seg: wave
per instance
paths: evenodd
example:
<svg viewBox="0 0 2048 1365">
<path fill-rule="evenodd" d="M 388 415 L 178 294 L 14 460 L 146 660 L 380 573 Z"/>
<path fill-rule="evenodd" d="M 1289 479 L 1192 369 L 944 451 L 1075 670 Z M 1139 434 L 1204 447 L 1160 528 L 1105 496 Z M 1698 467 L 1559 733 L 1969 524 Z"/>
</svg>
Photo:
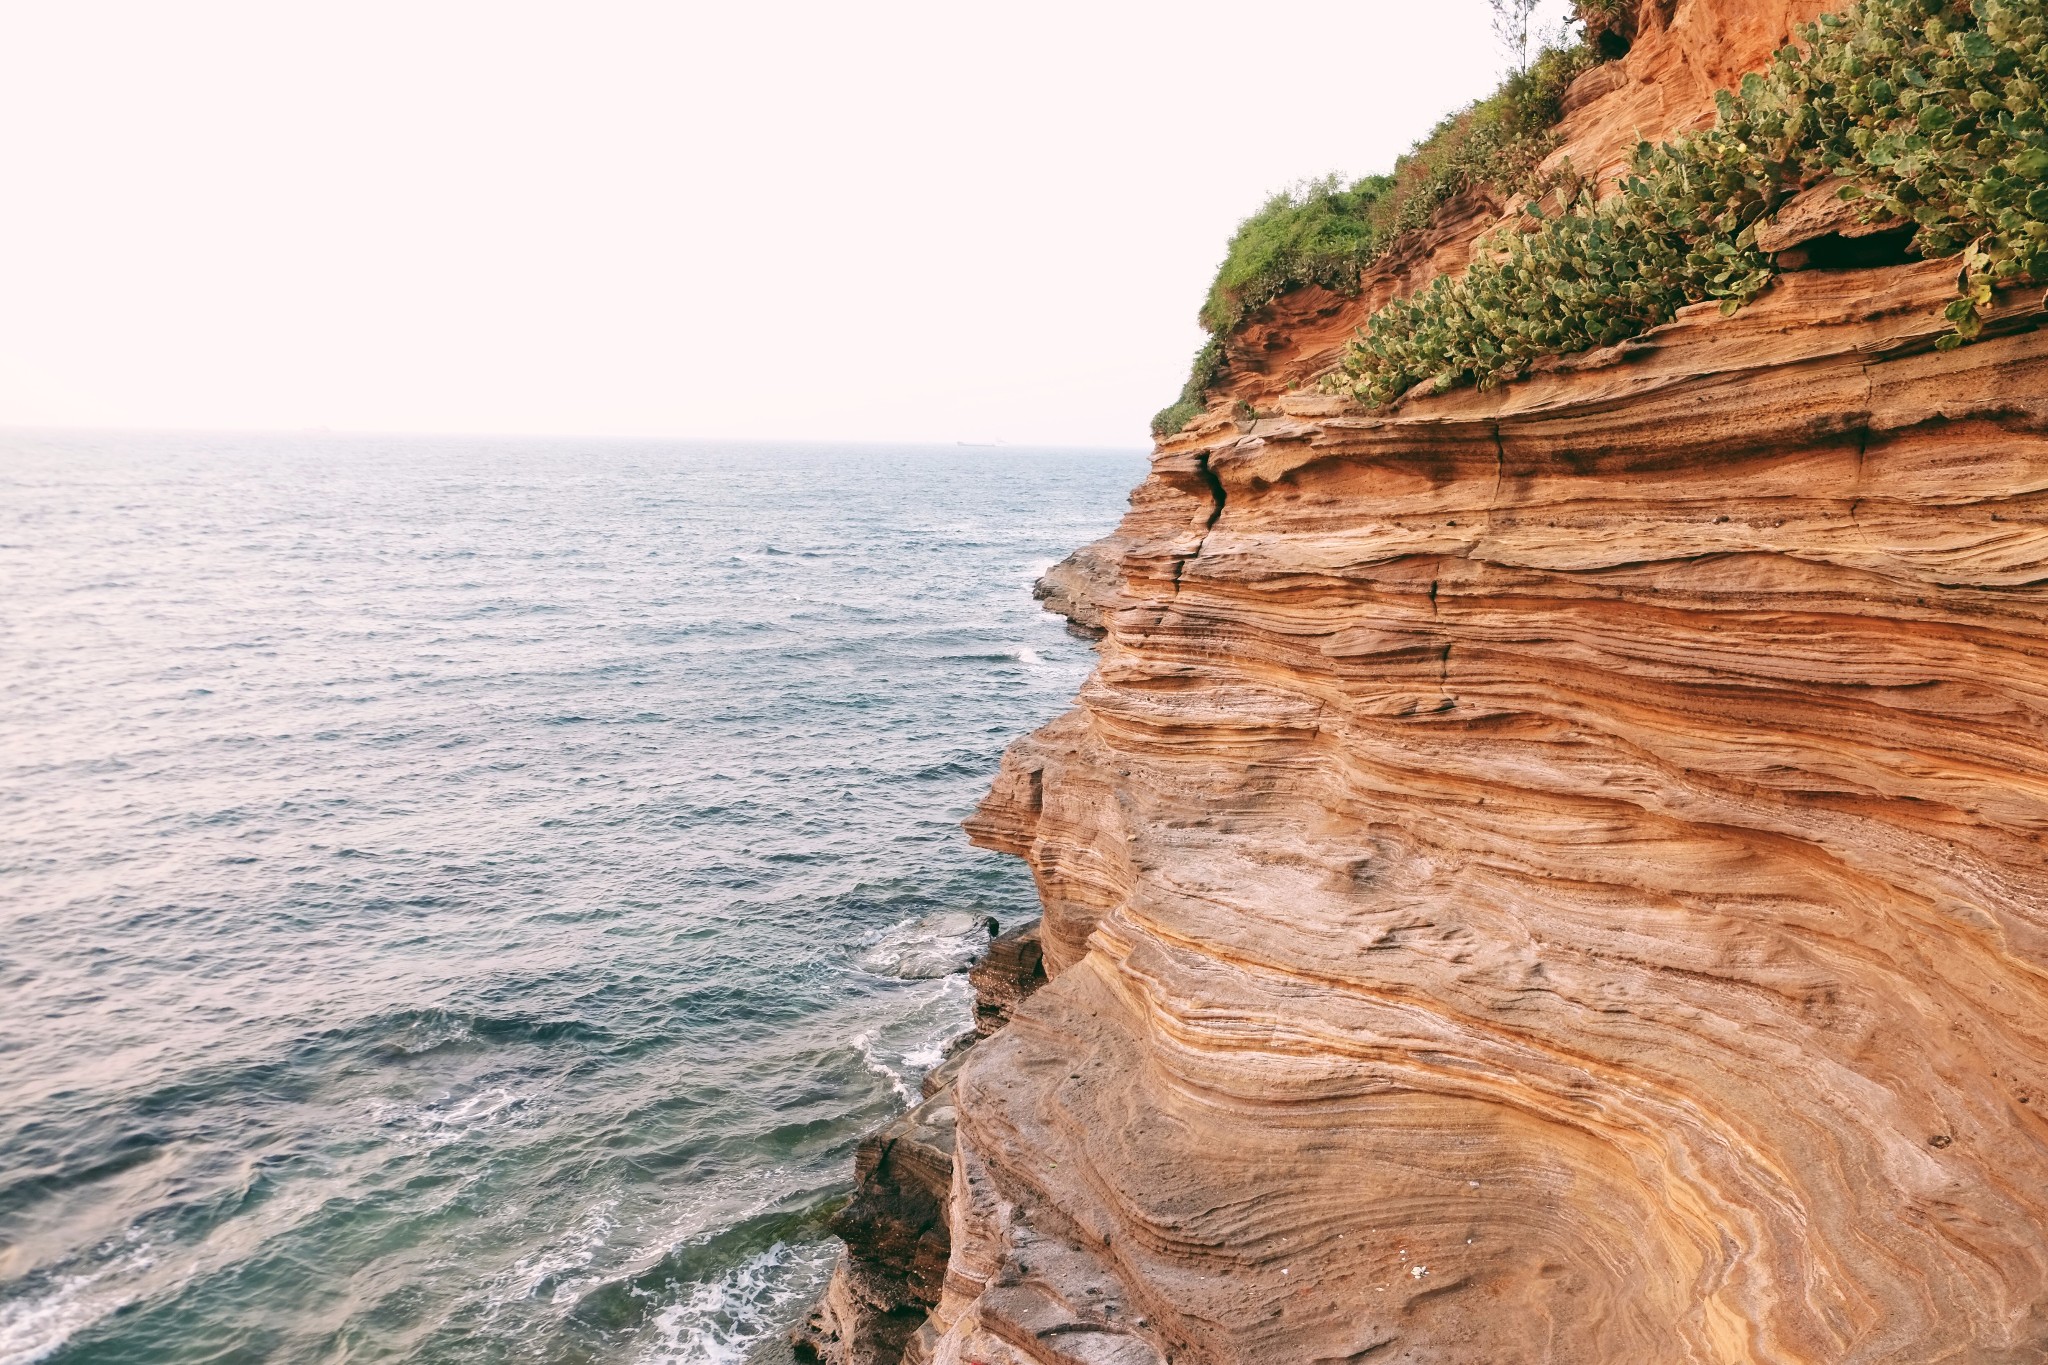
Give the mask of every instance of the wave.
<svg viewBox="0 0 2048 1365">
<path fill-rule="evenodd" d="M 1022 663 L 1028 666 L 1041 666 L 1047 661 L 1036 648 L 1025 645 L 1013 645 L 994 649 L 985 649 L 967 652 L 934 655 L 935 661 L 943 663 L 976 663 L 1009 664 Z"/>
<path fill-rule="evenodd" d="M 17 1179 L 0 1184 L 0 1216 L 18 1212 L 36 1201 L 90 1184 L 113 1179 L 162 1156 L 168 1141 L 157 1132 L 126 1133 L 108 1144 L 105 1154 L 96 1159 L 76 1160 L 70 1152 L 52 1143 L 24 1143 L 11 1155 L 24 1166 L 42 1165 Z"/>
<path fill-rule="evenodd" d="M 694 1294 L 695 1286 L 715 1285 L 744 1272 L 750 1265 L 783 1250 L 831 1246 L 825 1220 L 844 1202 L 842 1197 L 801 1193 L 787 1197 L 782 1207 L 741 1219 L 712 1233 L 676 1246 L 639 1272 L 608 1281 L 580 1296 L 568 1316 L 578 1323 L 608 1333 L 643 1326 L 668 1311 L 659 1305 L 680 1306 L 691 1302 L 688 1294 L 679 1301 L 671 1301 L 680 1288 Z"/>
<path fill-rule="evenodd" d="M 577 1272 L 588 1271 L 618 1225 L 616 1213 L 620 1201 L 614 1196 L 596 1202 L 562 1237 L 518 1260 L 504 1277 L 503 1289 L 488 1295 L 492 1307 L 498 1307 L 508 1300 L 574 1298 L 579 1292 L 596 1286 L 596 1276 L 578 1276 Z"/>
<path fill-rule="evenodd" d="M 995 918 L 977 912 L 943 911 L 894 924 L 855 960 L 863 971 L 882 976 L 913 980 L 933 979 L 966 971 L 983 954 L 999 928 Z"/>
<path fill-rule="evenodd" d="M 833 1244 L 792 1245 L 779 1242 L 715 1280 L 695 1285 L 682 1300 L 663 1310 L 654 1321 L 660 1340 L 640 1358 L 641 1365 L 744 1365 L 761 1342 L 785 1329 L 804 1303 L 811 1299 L 837 1254 Z"/>
<path fill-rule="evenodd" d="M 459 1100 L 418 1105 L 400 1105 L 378 1100 L 371 1105 L 371 1122 L 390 1133 L 400 1145 L 439 1148 L 459 1143 L 476 1136 L 509 1126 L 528 1116 L 532 1098 L 496 1085 Z"/>
<path fill-rule="evenodd" d="M 138 1243 L 113 1262 L 91 1272 L 56 1276 L 46 1281 L 40 1291 L 24 1297 L 0 1301 L 0 1365 L 27 1365 L 46 1359 L 64 1347 L 74 1335 L 125 1307 L 136 1296 L 131 1281 L 156 1264 L 149 1244 Z"/>
<path fill-rule="evenodd" d="M 389 1058 L 415 1057 L 452 1045 L 475 1043 L 605 1043 L 614 1040 L 610 1030 L 575 1018 L 546 1018 L 515 1014 L 492 1014 L 443 1008 L 397 1010 L 349 1025 L 321 1031 L 316 1037 L 321 1042 L 367 1042 L 373 1055 Z"/>
<path fill-rule="evenodd" d="M 907 1106 L 914 1104 L 917 1097 L 910 1088 L 904 1075 L 883 1061 L 875 1050 L 872 1032 L 862 1031 L 849 1040 L 851 1045 L 857 1052 L 867 1070 L 885 1081 Z"/>
<path fill-rule="evenodd" d="M 940 979 L 887 1027 L 895 1031 L 914 1030 L 913 1035 L 895 1049 L 886 1049 L 872 1030 L 863 1030 L 847 1040 L 867 1071 L 884 1081 L 907 1109 L 923 1098 L 917 1089 L 925 1073 L 942 1063 L 971 1021 L 968 1006 L 973 993 L 964 975 L 955 974 Z M 886 1058 L 892 1053 L 898 1059 L 894 1065 Z"/>
</svg>

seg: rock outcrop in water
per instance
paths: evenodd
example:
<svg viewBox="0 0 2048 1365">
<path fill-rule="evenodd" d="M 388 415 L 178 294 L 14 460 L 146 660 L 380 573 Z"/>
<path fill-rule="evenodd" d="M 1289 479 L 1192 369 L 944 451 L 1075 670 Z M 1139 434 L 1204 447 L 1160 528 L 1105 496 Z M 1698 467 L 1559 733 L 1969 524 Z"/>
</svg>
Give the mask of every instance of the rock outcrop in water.
<svg viewBox="0 0 2048 1365">
<path fill-rule="evenodd" d="M 1457 202 L 1352 299 L 1303 290 L 1270 306 L 1231 341 L 1231 380 L 1205 417 L 1161 447 L 1121 529 L 1092 555 L 1117 569 L 1073 615 L 1106 634 L 1077 708 L 1014 746 L 970 833 L 1029 861 L 1042 894 L 1045 986 L 966 1057 L 956 1081 L 944 1293 L 904 1358 L 946 1365 L 1723 1362 L 2048 1361 L 2048 337 L 2039 290 L 2002 297 L 1984 341 L 1936 353 L 1955 263 L 1910 261 L 1811 202 L 1779 219 L 1786 276 L 1732 318 L 1708 305 L 1615 350 L 1567 359 L 1508 389 L 1416 398 L 1380 415 L 1302 392 L 1374 304 L 1461 264 L 1500 206 Z M 1574 88 L 1564 154 L 1611 172 L 1634 139 L 1686 127 L 1818 5 L 1686 0 L 1642 7 L 1633 51 Z"/>
<path fill-rule="evenodd" d="M 1120 567 L 1115 545 L 1099 541 L 1079 548 L 1046 571 L 1034 585 L 1034 597 L 1048 609 L 1066 618 L 1070 633 L 1086 639 L 1100 639 L 1106 632 L 1104 614 L 1120 579 Z"/>
<path fill-rule="evenodd" d="M 1039 921 L 1032 921 L 993 939 L 984 955 L 968 974 L 975 996 L 975 1037 L 988 1037 L 1008 1023 L 1015 1010 L 1047 980 L 1043 960 Z"/>
<path fill-rule="evenodd" d="M 822 1301 L 792 1337 L 799 1360 L 831 1360 L 837 1365 L 895 1365 L 939 1298 L 950 1249 L 948 1211 L 954 1150 L 955 1108 L 949 1077 L 899 1120 L 862 1140 L 856 1158 L 854 1196 L 832 1219 L 832 1231 L 846 1243 Z"/>
<path fill-rule="evenodd" d="M 950 1250 L 950 1209 L 956 1116 L 955 1083 L 976 1042 L 1002 1028 L 1016 1008 L 1045 983 L 1037 920 L 995 936 L 968 974 L 975 996 L 975 1032 L 960 1039 L 952 1056 L 924 1078 L 922 1100 L 899 1119 L 863 1140 L 856 1155 L 854 1196 L 832 1219 L 831 1230 L 846 1244 L 823 1299 L 790 1339 L 799 1360 L 847 1365 L 893 1365 L 906 1357 L 928 1359 L 935 1334 L 911 1345 L 941 1297 Z"/>
</svg>

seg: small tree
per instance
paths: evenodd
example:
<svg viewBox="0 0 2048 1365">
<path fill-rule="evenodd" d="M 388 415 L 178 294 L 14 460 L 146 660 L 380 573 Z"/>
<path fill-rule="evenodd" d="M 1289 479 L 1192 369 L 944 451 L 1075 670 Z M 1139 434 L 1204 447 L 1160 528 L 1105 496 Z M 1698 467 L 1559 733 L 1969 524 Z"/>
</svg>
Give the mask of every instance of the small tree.
<svg viewBox="0 0 2048 1365">
<path fill-rule="evenodd" d="M 1527 72 L 1529 62 L 1535 14 L 1543 0 L 1486 0 L 1492 12 L 1492 28 L 1495 36 L 1509 57 L 1517 73 Z"/>
</svg>

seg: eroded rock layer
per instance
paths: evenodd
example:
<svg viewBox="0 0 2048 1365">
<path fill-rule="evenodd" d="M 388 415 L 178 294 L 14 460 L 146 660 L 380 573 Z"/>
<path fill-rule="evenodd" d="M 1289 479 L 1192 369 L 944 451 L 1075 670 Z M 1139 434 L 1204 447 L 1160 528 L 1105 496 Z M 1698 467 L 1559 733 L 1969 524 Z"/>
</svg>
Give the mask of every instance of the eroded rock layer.
<svg viewBox="0 0 2048 1365">
<path fill-rule="evenodd" d="M 1648 336 L 1494 391 L 1415 399 L 1377 416 L 1287 387 L 1330 363 L 1363 302 L 1301 299 L 1292 333 L 1269 313 L 1262 371 L 1161 451 L 1114 538 L 1100 665 L 1071 712 L 1012 748 L 971 834 L 1029 860 L 1043 897 L 1046 985 L 971 1054 L 952 1089 L 958 1116 L 945 1291 L 912 1356 L 945 1364 L 1373 1362 L 2048 1362 L 2048 338 L 2039 291 L 2005 297 L 1984 341 L 1937 353 L 1952 261 L 1792 272 L 1735 317 L 1697 308 Z M 1696 106 L 1621 72 L 1585 101 L 1581 146 L 1599 143 L 1601 104 L 1682 125 Z M 1670 55 L 1741 7 L 1695 2 L 1649 15 L 1637 52 Z M 1812 245 L 1842 227 L 1820 213 L 1785 264 L 1871 261 Z M 1777 15 L 1755 25 L 1752 60 L 1772 42 Z"/>
<path fill-rule="evenodd" d="M 1493 394 L 1460 393 L 1369 418 L 1322 399 L 1161 453 L 1118 537 L 1125 582 L 1079 708 L 1013 748 L 972 833 L 1030 860 L 1044 897 L 1047 985 L 964 1068 L 941 1361 L 2030 1361 L 2048 1359 L 2048 435 L 2048 343 L 2037 295 L 2007 302 L 2002 335 L 1947 355 L 1930 348 L 1953 271 L 1934 264 L 1791 276 L 1737 317 L 1688 316 L 1640 342 Z"/>
</svg>

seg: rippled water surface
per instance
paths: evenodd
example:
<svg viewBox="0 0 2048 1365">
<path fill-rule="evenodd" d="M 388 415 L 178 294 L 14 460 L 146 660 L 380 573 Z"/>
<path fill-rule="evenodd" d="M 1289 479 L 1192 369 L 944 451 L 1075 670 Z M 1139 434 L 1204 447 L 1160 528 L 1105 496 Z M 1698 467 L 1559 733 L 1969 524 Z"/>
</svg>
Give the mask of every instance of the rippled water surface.
<svg viewBox="0 0 2048 1365">
<path fill-rule="evenodd" d="M 978 907 L 1008 924 L 1035 911 L 1022 867 L 968 847 L 958 829 L 1007 741 L 1063 708 L 1092 660 L 1027 595 L 1037 569 L 1112 524 L 1143 465 L 1136 454 L 393 439 L 5 436 L 0 452 L 0 1362 L 718 1362 L 763 1359 L 830 1266 L 822 1218 L 844 1191 L 856 1137 L 898 1109 L 969 1013 L 962 978 L 903 982 L 862 973 L 853 959 L 907 918 Z"/>
</svg>

